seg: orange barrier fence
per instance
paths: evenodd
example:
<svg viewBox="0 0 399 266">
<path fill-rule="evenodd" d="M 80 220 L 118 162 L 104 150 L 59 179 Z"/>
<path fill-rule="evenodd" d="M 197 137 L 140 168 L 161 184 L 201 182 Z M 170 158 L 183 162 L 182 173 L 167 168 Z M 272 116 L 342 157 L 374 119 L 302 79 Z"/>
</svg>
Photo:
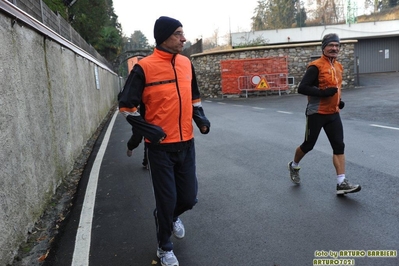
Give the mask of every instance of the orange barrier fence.
<svg viewBox="0 0 399 266">
<path fill-rule="evenodd" d="M 248 96 L 248 91 L 266 90 L 277 91 L 288 90 L 288 69 L 287 56 L 282 57 L 273 57 L 252 59 L 232 60 L 221 60 L 221 76 L 222 94 L 240 94 L 244 91 Z"/>
<path fill-rule="evenodd" d="M 262 91 L 277 92 L 277 90 L 280 96 L 282 91 L 288 92 L 287 91 L 289 88 L 288 79 L 288 75 L 285 73 L 280 73 L 276 74 L 265 74 L 249 76 L 240 76 L 238 79 L 238 88 L 241 92 L 245 92 L 245 96 L 248 97 L 248 92 Z"/>
</svg>

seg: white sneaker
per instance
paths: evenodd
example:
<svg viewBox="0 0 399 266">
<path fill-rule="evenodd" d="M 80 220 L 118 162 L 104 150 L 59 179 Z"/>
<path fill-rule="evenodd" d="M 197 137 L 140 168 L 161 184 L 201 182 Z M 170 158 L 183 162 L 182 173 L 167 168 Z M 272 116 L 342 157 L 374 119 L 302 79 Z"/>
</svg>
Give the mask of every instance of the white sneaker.
<svg viewBox="0 0 399 266">
<path fill-rule="evenodd" d="M 177 259 L 172 250 L 170 251 L 164 251 L 160 248 L 158 248 L 157 251 L 157 256 L 160 260 L 161 265 L 164 266 L 179 266 L 179 263 Z"/>
<path fill-rule="evenodd" d="M 173 223 L 173 233 L 176 238 L 180 239 L 184 238 L 185 234 L 185 229 L 183 224 L 180 218 L 176 218 L 178 219 L 174 222 Z"/>
<path fill-rule="evenodd" d="M 349 193 L 355 193 L 361 190 L 361 186 L 356 184 L 357 185 L 354 185 L 350 184 L 348 180 L 345 178 L 343 182 L 339 185 L 337 183 L 337 195 L 343 195 Z"/>
<path fill-rule="evenodd" d="M 293 161 L 290 161 L 288 164 L 288 168 L 290 173 L 290 177 L 293 183 L 298 184 L 300 184 L 300 178 L 299 171 L 301 168 L 299 166 L 295 167 L 292 166 Z"/>
</svg>

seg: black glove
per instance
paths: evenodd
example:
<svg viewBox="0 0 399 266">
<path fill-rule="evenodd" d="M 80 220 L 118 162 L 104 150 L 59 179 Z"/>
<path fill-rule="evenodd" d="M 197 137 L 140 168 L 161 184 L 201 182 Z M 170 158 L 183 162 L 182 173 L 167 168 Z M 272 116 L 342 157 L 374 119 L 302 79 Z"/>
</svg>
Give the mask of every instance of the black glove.
<svg viewBox="0 0 399 266">
<path fill-rule="evenodd" d="M 193 117 L 195 124 L 196 122 L 197 127 L 201 129 L 204 125 L 205 126 L 208 128 L 204 132 L 200 130 L 201 133 L 204 134 L 208 134 L 210 130 L 210 123 L 206 116 L 205 115 L 202 107 L 193 107 Z"/>
<path fill-rule="evenodd" d="M 333 96 L 336 92 L 337 94 L 338 89 L 335 87 L 328 87 L 324 89 L 320 89 L 320 97 L 329 97 Z"/>
<path fill-rule="evenodd" d="M 149 140 L 150 140 L 151 143 L 156 144 L 160 143 L 165 137 L 166 139 L 166 135 L 162 128 L 156 125 L 151 124 L 146 122 L 141 116 L 137 116 L 127 115 L 126 120 L 133 126 L 134 134 L 132 135 L 141 136 L 142 136 Z"/>
<path fill-rule="evenodd" d="M 345 102 L 341 101 L 343 100 L 340 100 L 339 105 L 339 109 L 343 109 L 345 105 Z"/>
<path fill-rule="evenodd" d="M 136 133 L 133 133 L 131 137 L 127 143 L 127 146 L 129 150 L 133 150 L 138 147 L 141 142 L 142 142 L 142 138 L 143 138 L 142 136 Z"/>
</svg>

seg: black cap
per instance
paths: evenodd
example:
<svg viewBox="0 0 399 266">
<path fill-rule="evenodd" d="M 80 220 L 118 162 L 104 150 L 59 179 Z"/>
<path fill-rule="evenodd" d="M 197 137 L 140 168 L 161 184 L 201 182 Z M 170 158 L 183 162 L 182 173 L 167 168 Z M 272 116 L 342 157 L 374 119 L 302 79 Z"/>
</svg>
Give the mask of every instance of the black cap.
<svg viewBox="0 0 399 266">
<path fill-rule="evenodd" d="M 334 33 L 329 33 L 331 34 L 328 34 L 323 37 L 322 44 L 322 50 L 324 50 L 324 49 L 328 44 L 328 43 L 332 42 L 336 42 L 340 43 L 340 40 L 338 35 Z"/>
<path fill-rule="evenodd" d="M 162 16 L 156 20 L 154 27 L 154 37 L 156 41 L 156 44 L 159 45 L 161 44 L 172 35 L 177 28 L 182 26 L 181 22 L 175 19 L 166 16 Z"/>
</svg>

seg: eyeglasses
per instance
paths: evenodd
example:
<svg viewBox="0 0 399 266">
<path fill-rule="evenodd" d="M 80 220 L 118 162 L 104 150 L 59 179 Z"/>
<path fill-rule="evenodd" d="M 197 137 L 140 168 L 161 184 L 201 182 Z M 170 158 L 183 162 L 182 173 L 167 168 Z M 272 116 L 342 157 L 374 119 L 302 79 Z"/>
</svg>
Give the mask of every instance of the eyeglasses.
<svg viewBox="0 0 399 266">
<path fill-rule="evenodd" d="M 173 33 L 173 35 L 180 38 L 186 36 L 183 34 L 185 33 L 181 31 L 177 31 Z"/>
<path fill-rule="evenodd" d="M 327 47 L 330 48 L 338 48 L 339 49 L 340 48 L 340 44 L 328 44 Z"/>
</svg>

